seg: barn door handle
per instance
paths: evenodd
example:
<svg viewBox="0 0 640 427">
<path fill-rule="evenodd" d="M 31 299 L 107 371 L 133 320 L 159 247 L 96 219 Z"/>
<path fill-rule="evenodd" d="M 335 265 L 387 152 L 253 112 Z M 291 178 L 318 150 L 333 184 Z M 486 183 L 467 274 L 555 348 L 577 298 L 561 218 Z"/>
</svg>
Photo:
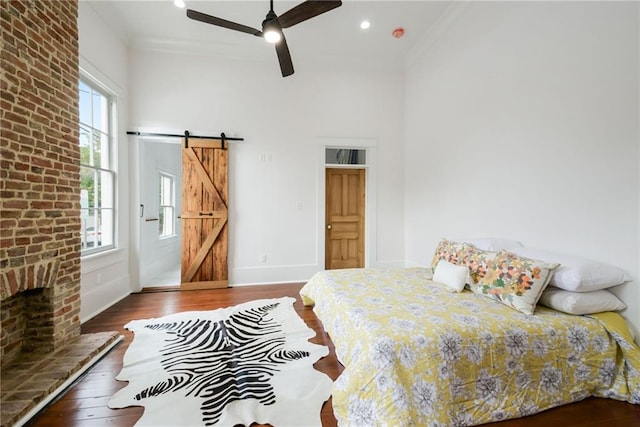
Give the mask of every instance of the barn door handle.
<svg viewBox="0 0 640 427">
<path fill-rule="evenodd" d="M 202 216 L 213 216 L 213 213 L 211 212 L 200 212 L 199 215 Z"/>
<path fill-rule="evenodd" d="M 328 230 L 331 230 L 332 229 L 332 225 L 330 224 L 328 224 L 327 227 Z"/>
</svg>

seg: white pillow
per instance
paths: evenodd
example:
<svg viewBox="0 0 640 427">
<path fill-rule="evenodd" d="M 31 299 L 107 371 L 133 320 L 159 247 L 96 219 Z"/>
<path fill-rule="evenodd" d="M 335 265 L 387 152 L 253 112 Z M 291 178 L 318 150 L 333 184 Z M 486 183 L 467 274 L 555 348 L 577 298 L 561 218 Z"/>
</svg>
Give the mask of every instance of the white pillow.
<svg viewBox="0 0 640 427">
<path fill-rule="evenodd" d="M 465 242 L 471 244 L 477 248 L 483 250 L 487 251 L 491 251 L 508 250 L 512 248 L 518 248 L 523 246 L 520 242 L 513 240 L 508 239 L 490 238 L 474 238 L 472 239 L 450 239 L 453 241 L 463 243 L 461 242 Z"/>
<path fill-rule="evenodd" d="M 444 260 L 440 260 L 436 266 L 432 281 L 442 283 L 451 288 L 458 293 L 463 290 L 467 281 L 467 277 L 469 274 L 469 270 L 467 267 L 454 264 Z"/>
<path fill-rule="evenodd" d="M 509 251 L 518 255 L 554 263 L 558 263 L 561 265 L 555 270 L 549 285 L 566 290 L 576 292 L 587 292 L 604 289 L 621 284 L 632 279 L 625 272 L 616 267 L 581 257 L 562 254 L 549 251 L 526 247 L 509 249 Z"/>
<path fill-rule="evenodd" d="M 597 313 L 607 311 L 620 311 L 626 309 L 627 305 L 610 292 L 603 290 L 577 293 L 555 288 L 547 288 L 542 294 L 539 303 L 550 308 L 567 313 L 577 315 Z"/>
</svg>

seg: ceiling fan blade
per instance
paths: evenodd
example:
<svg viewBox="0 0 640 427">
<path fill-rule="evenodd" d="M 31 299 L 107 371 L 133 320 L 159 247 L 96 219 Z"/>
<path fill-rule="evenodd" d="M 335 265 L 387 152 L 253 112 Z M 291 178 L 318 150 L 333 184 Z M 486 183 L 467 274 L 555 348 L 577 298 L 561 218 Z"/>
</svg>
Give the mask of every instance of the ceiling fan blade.
<svg viewBox="0 0 640 427">
<path fill-rule="evenodd" d="M 308 0 L 294 7 L 278 17 L 278 19 L 282 28 L 287 28 L 341 6 L 342 2 L 341 0 Z"/>
<path fill-rule="evenodd" d="M 277 55 L 280 65 L 282 76 L 286 77 L 293 74 L 294 70 L 292 61 L 290 53 L 283 33 L 280 33 L 282 37 L 280 41 L 275 44 L 276 51 Z"/>
<path fill-rule="evenodd" d="M 219 18 L 193 10 L 189 9 L 186 12 L 188 18 L 198 21 L 218 26 L 229 29 L 251 34 L 255 36 L 262 37 L 262 33 L 260 30 L 247 26 L 223 19 Z"/>
</svg>

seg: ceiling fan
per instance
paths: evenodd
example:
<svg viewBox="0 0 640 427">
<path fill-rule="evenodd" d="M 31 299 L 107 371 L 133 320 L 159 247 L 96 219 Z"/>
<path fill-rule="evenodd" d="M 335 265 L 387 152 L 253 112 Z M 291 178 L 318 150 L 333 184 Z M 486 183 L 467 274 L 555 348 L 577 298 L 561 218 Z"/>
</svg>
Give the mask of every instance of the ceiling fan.
<svg viewBox="0 0 640 427">
<path fill-rule="evenodd" d="M 191 19 L 218 26 L 250 34 L 259 37 L 263 37 L 269 42 L 274 43 L 283 78 L 292 74 L 294 70 L 290 53 L 282 29 L 291 27 L 299 23 L 341 6 L 342 0 L 309 0 L 299 4 L 286 12 L 280 16 L 277 16 L 273 9 L 273 0 L 270 0 L 270 9 L 262 23 L 262 30 L 260 30 L 190 9 L 186 11 L 187 17 Z"/>
</svg>

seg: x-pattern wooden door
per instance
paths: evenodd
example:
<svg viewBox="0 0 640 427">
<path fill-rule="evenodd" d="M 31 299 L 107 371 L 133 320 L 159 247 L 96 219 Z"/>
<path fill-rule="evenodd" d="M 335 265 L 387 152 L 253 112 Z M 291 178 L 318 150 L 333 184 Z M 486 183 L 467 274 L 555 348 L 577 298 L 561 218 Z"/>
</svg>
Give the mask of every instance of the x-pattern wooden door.
<svg viewBox="0 0 640 427">
<path fill-rule="evenodd" d="M 228 211 L 227 207 L 228 197 L 228 152 L 220 140 L 189 139 L 187 143 L 183 140 L 182 170 L 183 179 L 182 212 L 182 240 L 181 289 L 202 289 L 228 287 L 228 236 L 227 227 Z"/>
</svg>

